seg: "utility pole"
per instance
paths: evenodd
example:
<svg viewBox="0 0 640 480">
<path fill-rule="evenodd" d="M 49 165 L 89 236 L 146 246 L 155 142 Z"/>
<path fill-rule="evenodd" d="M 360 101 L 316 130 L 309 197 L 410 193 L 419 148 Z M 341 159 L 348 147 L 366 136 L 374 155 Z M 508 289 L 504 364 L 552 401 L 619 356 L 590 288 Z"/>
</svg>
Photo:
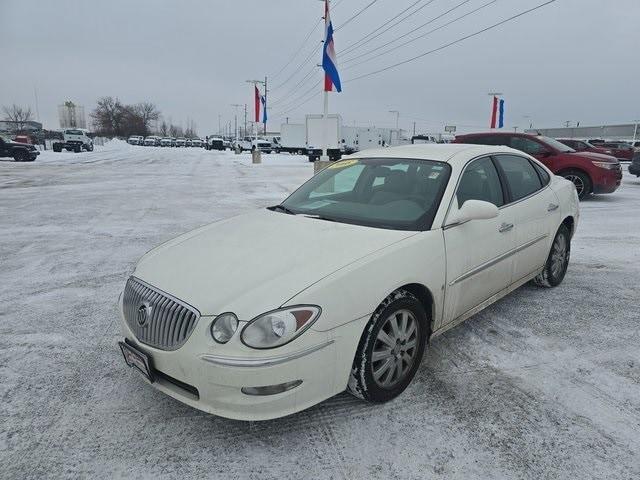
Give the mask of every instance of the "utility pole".
<svg viewBox="0 0 640 480">
<path fill-rule="evenodd" d="M 238 127 L 237 123 L 238 111 L 238 107 L 240 107 L 243 105 L 241 104 L 231 104 L 235 109 L 235 123 L 234 132 L 236 142 L 238 139 Z"/>
<path fill-rule="evenodd" d="M 416 134 L 416 123 L 414 120 L 413 125 L 413 136 L 417 135 Z"/>
<path fill-rule="evenodd" d="M 565 121 L 564 123 L 566 128 L 569 128 L 571 123 L 571 121 Z"/>
<path fill-rule="evenodd" d="M 638 132 L 638 124 L 640 121 L 640 120 L 635 120 L 635 124 L 633 138 L 633 146 L 635 149 L 636 145 L 636 141 Z"/>
<path fill-rule="evenodd" d="M 514 131 L 516 134 L 519 127 L 515 126 L 516 127 L 512 127 L 514 128 Z"/>
<path fill-rule="evenodd" d="M 244 104 L 244 131 L 243 136 L 246 136 L 247 134 L 247 104 Z"/>
<path fill-rule="evenodd" d="M 395 114 L 396 118 L 396 130 L 398 130 L 399 122 L 399 118 L 400 112 L 397 110 L 389 110 L 389 113 Z"/>
<path fill-rule="evenodd" d="M 221 123 L 221 116 L 219 113 L 218 118 L 218 134 L 222 134 Z"/>
</svg>

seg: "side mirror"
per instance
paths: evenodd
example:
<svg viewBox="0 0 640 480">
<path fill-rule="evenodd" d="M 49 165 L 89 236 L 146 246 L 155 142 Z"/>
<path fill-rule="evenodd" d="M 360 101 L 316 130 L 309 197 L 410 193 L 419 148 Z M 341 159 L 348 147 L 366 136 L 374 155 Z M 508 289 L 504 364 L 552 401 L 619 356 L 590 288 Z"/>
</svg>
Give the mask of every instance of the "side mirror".
<svg viewBox="0 0 640 480">
<path fill-rule="evenodd" d="M 455 216 L 452 223 L 461 224 L 470 221 L 496 218 L 499 213 L 498 207 L 489 202 L 478 200 L 466 200 Z"/>
</svg>

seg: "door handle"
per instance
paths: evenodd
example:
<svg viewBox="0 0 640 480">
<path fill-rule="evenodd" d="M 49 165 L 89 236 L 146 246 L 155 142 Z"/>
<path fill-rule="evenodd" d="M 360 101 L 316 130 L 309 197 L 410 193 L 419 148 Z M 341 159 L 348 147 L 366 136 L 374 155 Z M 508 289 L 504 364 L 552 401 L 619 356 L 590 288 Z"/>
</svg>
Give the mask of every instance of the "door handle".
<svg viewBox="0 0 640 480">
<path fill-rule="evenodd" d="M 502 233 L 508 232 L 514 228 L 514 225 L 510 223 L 502 223 L 500 227 L 499 228 L 499 232 Z"/>
<path fill-rule="evenodd" d="M 552 212 L 558 209 L 560 207 L 556 204 L 551 203 L 550 205 L 549 203 L 547 210 L 548 212 Z"/>
</svg>

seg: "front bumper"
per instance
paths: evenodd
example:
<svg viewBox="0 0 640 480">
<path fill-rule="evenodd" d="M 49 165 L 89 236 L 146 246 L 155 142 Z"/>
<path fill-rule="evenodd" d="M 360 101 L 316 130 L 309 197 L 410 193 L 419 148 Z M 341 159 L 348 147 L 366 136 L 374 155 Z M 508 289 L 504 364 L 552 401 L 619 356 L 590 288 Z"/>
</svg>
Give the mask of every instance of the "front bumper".
<svg viewBox="0 0 640 480">
<path fill-rule="evenodd" d="M 599 170 L 593 178 L 593 193 L 596 194 L 614 193 L 621 184 L 622 178 L 622 170 L 619 164 L 617 169 L 613 170 L 597 169 Z"/>
<path fill-rule="evenodd" d="M 209 326 L 215 317 L 207 316 L 201 317 L 190 337 L 182 347 L 173 351 L 161 350 L 139 343 L 121 315 L 121 326 L 125 341 L 151 356 L 154 370 L 160 372 L 152 386 L 183 403 L 209 413 L 228 418 L 242 420 L 265 420 L 285 416 L 305 409 L 345 390 L 356 349 L 367 318 L 357 320 L 331 331 L 321 332 L 310 329 L 294 341 L 280 348 L 269 350 L 253 350 L 239 343 L 240 328 L 229 344 L 221 345 L 214 342 L 209 333 Z M 300 385 L 282 393 L 260 396 L 245 394 L 240 390 L 244 387 L 255 387 L 276 385 L 302 380 Z"/>
<path fill-rule="evenodd" d="M 635 162 L 631 164 L 630 164 L 628 168 L 628 171 L 633 175 L 640 176 L 640 162 L 636 163 Z"/>
</svg>

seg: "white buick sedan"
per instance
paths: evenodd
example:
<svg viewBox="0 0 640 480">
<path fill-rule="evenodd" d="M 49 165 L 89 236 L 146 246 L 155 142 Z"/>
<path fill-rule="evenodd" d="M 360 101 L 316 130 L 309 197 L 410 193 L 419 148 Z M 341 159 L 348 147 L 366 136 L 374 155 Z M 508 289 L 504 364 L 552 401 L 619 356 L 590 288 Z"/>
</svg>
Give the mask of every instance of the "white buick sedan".
<svg viewBox="0 0 640 480">
<path fill-rule="evenodd" d="M 279 205 L 211 224 L 169 241 L 144 255 L 128 280 L 120 301 L 124 340 L 119 344 L 127 364 L 139 370 L 151 385 L 186 404 L 223 417 L 247 420 L 270 419 L 301 411 L 346 389 L 369 402 L 384 402 L 395 398 L 409 385 L 418 368 L 431 340 L 530 280 L 546 288 L 561 284 L 568 266 L 571 240 L 578 222 L 578 199 L 573 183 L 556 176 L 532 157 L 506 147 L 453 144 L 449 145 L 416 145 L 365 151 L 334 163 L 310 179 Z"/>
</svg>

